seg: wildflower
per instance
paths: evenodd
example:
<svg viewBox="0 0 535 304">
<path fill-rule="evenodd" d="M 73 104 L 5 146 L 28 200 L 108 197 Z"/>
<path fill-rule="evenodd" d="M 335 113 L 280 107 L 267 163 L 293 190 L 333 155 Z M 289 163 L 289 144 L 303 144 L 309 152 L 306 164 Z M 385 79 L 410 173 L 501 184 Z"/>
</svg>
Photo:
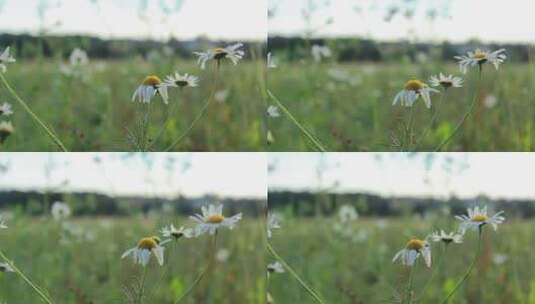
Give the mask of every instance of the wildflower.
<svg viewBox="0 0 535 304">
<path fill-rule="evenodd" d="M 486 108 L 493 108 L 498 103 L 498 99 L 496 96 L 492 95 L 488 95 L 483 99 L 483 103 Z"/>
<path fill-rule="evenodd" d="M 8 264 L 6 263 L 0 262 L 0 272 L 15 272 L 13 268 Z"/>
<path fill-rule="evenodd" d="M 16 62 L 15 58 L 10 55 L 10 47 L 7 47 L 4 51 L 0 56 L 0 72 L 5 73 L 7 70 L 7 64 Z"/>
<path fill-rule="evenodd" d="M 421 240 L 416 238 L 412 238 L 414 239 L 409 240 L 405 247 L 396 254 L 391 262 L 395 262 L 396 260 L 401 259 L 402 265 L 413 266 L 417 258 L 421 255 L 423 258 L 427 267 L 431 267 L 431 248 L 429 244 L 426 240 Z"/>
<path fill-rule="evenodd" d="M 146 237 L 141 239 L 138 243 L 136 247 L 130 249 L 123 253 L 122 258 L 132 256 L 134 262 L 145 266 L 149 263 L 152 253 L 156 258 L 159 265 L 163 265 L 164 261 L 164 248 L 162 245 L 166 242 L 161 242 L 159 238 L 154 236 L 152 237 Z"/>
<path fill-rule="evenodd" d="M 452 75 L 446 76 L 441 73 L 437 76 L 431 76 L 429 83 L 434 87 L 441 86 L 445 89 L 448 89 L 452 87 L 455 88 L 459 88 L 463 86 L 463 79 L 460 77 L 456 77 Z"/>
<path fill-rule="evenodd" d="M 7 229 L 8 227 L 5 221 L 1 215 L 0 216 L 0 229 Z"/>
<path fill-rule="evenodd" d="M 311 49 L 311 52 L 313 57 L 316 62 L 321 62 L 322 58 L 328 58 L 332 56 L 332 53 L 329 47 L 325 46 L 315 45 L 313 45 Z"/>
<path fill-rule="evenodd" d="M 267 67 L 270 68 L 277 68 L 277 66 L 276 62 L 271 53 L 270 51 L 267 55 Z"/>
<path fill-rule="evenodd" d="M 459 66 L 462 73 L 466 74 L 469 67 L 479 66 L 480 70 L 484 64 L 489 63 L 493 64 L 497 71 L 499 69 L 499 65 L 503 63 L 508 57 L 504 54 L 505 49 L 500 49 L 496 51 L 492 52 L 488 51 L 484 51 L 477 49 L 473 52 L 468 52 L 466 56 L 454 56 L 459 62 Z"/>
<path fill-rule="evenodd" d="M 267 110 L 267 113 L 269 117 L 275 118 L 280 117 L 280 115 L 279 108 L 273 105 L 270 105 Z"/>
<path fill-rule="evenodd" d="M 188 87 L 197 87 L 198 85 L 198 77 L 191 75 L 187 74 L 181 75 L 177 72 L 176 71 L 174 75 L 168 75 L 163 84 L 169 87 L 177 87 L 181 88 Z"/>
<path fill-rule="evenodd" d="M 189 238 L 193 237 L 193 233 L 192 229 L 185 229 L 182 225 L 178 230 L 173 224 L 169 224 L 171 225 L 162 228 L 161 232 L 164 237 L 168 238 L 172 238 L 175 240 L 177 240 L 183 237 L 188 238 Z"/>
<path fill-rule="evenodd" d="M 439 91 L 433 88 L 429 88 L 427 84 L 419 80 L 414 79 L 408 81 L 405 85 L 404 89 L 397 94 L 393 101 L 393 105 L 396 105 L 400 100 L 401 106 L 412 107 L 415 101 L 421 96 L 424 101 L 427 108 L 431 108 L 431 100 L 430 93 L 439 93 Z"/>
<path fill-rule="evenodd" d="M 245 52 L 239 48 L 243 48 L 243 43 L 235 43 L 237 44 L 230 45 L 224 48 L 216 48 L 208 50 L 204 52 L 194 52 L 195 55 L 199 56 L 198 60 L 198 64 L 200 64 L 201 69 L 205 69 L 206 63 L 210 60 L 216 60 L 219 66 L 221 59 L 228 58 L 235 66 L 244 56 Z"/>
<path fill-rule="evenodd" d="M 342 206 L 341 206 L 338 212 L 338 216 L 341 222 L 344 223 L 355 220 L 358 218 L 358 214 L 353 206 L 348 205 L 344 205 Z"/>
<path fill-rule="evenodd" d="M 432 241 L 437 242 L 442 242 L 446 244 L 447 245 L 453 242 L 454 243 L 462 243 L 463 239 L 463 235 L 457 232 L 445 233 L 444 230 L 440 230 L 440 232 L 434 232 L 430 237 Z"/>
<path fill-rule="evenodd" d="M 267 237 L 270 238 L 273 234 L 272 230 L 275 229 L 279 229 L 281 228 L 280 223 L 280 218 L 277 214 L 273 213 L 269 213 L 267 219 Z"/>
<path fill-rule="evenodd" d="M 242 219 L 242 212 L 228 218 L 222 215 L 223 204 L 215 205 L 210 204 L 208 207 L 203 206 L 201 209 L 203 214 L 195 214 L 194 216 L 190 216 L 191 219 L 198 223 L 195 229 L 195 235 L 198 236 L 207 233 L 213 235 L 219 228 L 223 227 L 227 227 L 232 230 L 238 221 Z"/>
<path fill-rule="evenodd" d="M 276 262 L 269 264 L 268 263 L 267 269 L 268 273 L 284 273 L 285 271 L 285 270 L 283 266 L 280 262 L 276 261 Z"/>
<path fill-rule="evenodd" d="M 52 215 L 54 219 L 59 220 L 69 217 L 71 215 L 71 211 L 70 207 L 66 204 L 62 202 L 57 201 L 53 203 L 51 210 Z"/>
<path fill-rule="evenodd" d="M 87 65 L 89 62 L 89 60 L 86 52 L 79 48 L 75 48 L 72 52 L 69 57 L 69 61 L 71 66 Z"/>
<path fill-rule="evenodd" d="M 488 217 L 487 206 L 480 208 L 476 206 L 472 209 L 468 208 L 468 215 L 455 216 L 455 218 L 461 221 L 461 226 L 460 228 L 463 232 L 469 229 L 481 229 L 484 225 L 489 224 L 493 227 L 496 232 L 498 224 L 502 224 L 506 219 L 501 215 L 505 211 L 501 211 L 495 214 L 491 217 Z"/>
<path fill-rule="evenodd" d="M 214 100 L 219 103 L 221 103 L 225 102 L 228 98 L 229 94 L 229 90 L 225 89 L 223 90 L 218 90 L 214 95 Z"/>
<path fill-rule="evenodd" d="M 230 256 L 230 252 L 228 249 L 222 248 L 218 250 L 216 254 L 216 258 L 218 261 L 223 263 L 227 261 Z"/>
<path fill-rule="evenodd" d="M 13 114 L 12 107 L 10 103 L 4 102 L 0 107 L 0 115 L 7 116 L 9 116 Z"/>
<path fill-rule="evenodd" d="M 137 100 L 143 103 L 151 103 L 151 98 L 157 94 L 161 96 L 165 104 L 168 104 L 167 85 L 163 84 L 160 78 L 154 75 L 150 75 L 152 76 L 147 76 L 141 84 L 136 90 L 133 95 L 132 100 L 133 101 Z"/>
<path fill-rule="evenodd" d="M 508 260 L 508 256 L 503 254 L 493 254 L 492 259 L 493 263 L 497 265 L 500 265 L 504 263 Z"/>
<path fill-rule="evenodd" d="M 14 132 L 14 128 L 11 122 L 9 121 L 3 121 L 1 122 L 0 123 L 0 144 L 3 144 L 8 137 Z"/>
</svg>

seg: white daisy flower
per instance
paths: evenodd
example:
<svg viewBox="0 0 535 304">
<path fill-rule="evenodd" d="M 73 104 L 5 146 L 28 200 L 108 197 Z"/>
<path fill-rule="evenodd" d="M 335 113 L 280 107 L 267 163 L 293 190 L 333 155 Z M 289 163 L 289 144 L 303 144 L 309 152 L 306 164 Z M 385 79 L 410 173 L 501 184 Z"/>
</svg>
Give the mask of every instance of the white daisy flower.
<svg viewBox="0 0 535 304">
<path fill-rule="evenodd" d="M 267 237 L 270 238 L 272 237 L 272 230 L 281 228 L 280 223 L 280 218 L 277 214 L 271 213 L 269 213 L 267 219 Z"/>
<path fill-rule="evenodd" d="M 271 52 L 270 51 L 267 55 L 267 67 L 272 69 L 277 68 L 276 60 L 273 57 Z"/>
<path fill-rule="evenodd" d="M 280 262 L 276 261 L 276 262 L 269 264 L 268 263 L 267 269 L 268 273 L 284 273 L 285 271 L 285 270 L 283 266 Z"/>
<path fill-rule="evenodd" d="M 356 220 L 358 218 L 358 214 L 353 206 L 349 205 L 342 205 L 338 211 L 338 216 L 341 222 L 344 223 Z"/>
<path fill-rule="evenodd" d="M 405 85 L 404 89 L 397 94 L 393 102 L 393 106 L 400 102 L 402 106 L 412 107 L 415 101 L 420 97 L 423 99 L 427 108 L 431 108 L 431 93 L 439 93 L 439 91 L 433 88 L 429 88 L 427 84 L 419 80 L 414 79 L 408 81 Z"/>
<path fill-rule="evenodd" d="M 0 56 L 0 72 L 5 73 L 7 70 L 7 64 L 16 62 L 15 58 L 10 55 L 10 47 L 7 47 Z"/>
<path fill-rule="evenodd" d="M 245 52 L 240 49 L 244 46 L 243 43 L 235 43 L 237 44 L 230 45 L 224 48 L 216 48 L 208 50 L 204 52 L 194 52 L 195 55 L 199 56 L 198 61 L 199 66 L 200 65 L 201 69 L 205 69 L 206 63 L 210 60 L 216 60 L 219 66 L 221 60 L 225 58 L 229 59 L 235 66 L 244 56 Z"/>
<path fill-rule="evenodd" d="M 279 107 L 272 105 L 270 105 L 267 110 L 267 113 L 269 117 L 275 118 L 280 117 Z"/>
<path fill-rule="evenodd" d="M 13 114 L 12 107 L 10 103 L 4 102 L 0 107 L 0 115 L 7 116 L 9 116 Z"/>
<path fill-rule="evenodd" d="M 488 95 L 483 99 L 483 103 L 486 108 L 493 108 L 498 103 L 498 99 L 496 96 L 492 95 Z"/>
<path fill-rule="evenodd" d="M 0 262 L 0 272 L 15 272 L 13 268 L 8 264 L 6 263 Z"/>
<path fill-rule="evenodd" d="M 181 88 L 188 87 L 197 87 L 198 85 L 199 78 L 195 76 L 187 74 L 181 75 L 181 74 L 177 72 L 176 71 L 174 75 L 168 75 L 163 84 L 169 87 L 177 87 Z"/>
<path fill-rule="evenodd" d="M 183 237 L 187 238 L 191 238 L 193 237 L 193 233 L 192 229 L 187 228 L 187 229 L 182 226 L 178 229 L 172 224 L 169 225 L 164 227 L 161 230 L 162 236 L 168 238 L 172 238 L 175 240 L 177 240 Z"/>
<path fill-rule="evenodd" d="M 423 258 L 427 267 L 431 267 L 431 247 L 426 240 L 422 240 L 414 238 L 407 243 L 405 247 L 396 254 L 391 262 L 395 262 L 399 259 L 403 265 L 413 266 L 417 258 L 421 255 Z"/>
<path fill-rule="evenodd" d="M 226 102 L 229 96 L 229 90 L 225 89 L 223 90 L 219 90 L 214 94 L 214 98 L 216 102 L 221 103 Z"/>
<path fill-rule="evenodd" d="M 456 77 L 452 75 L 446 76 L 441 73 L 437 76 L 431 76 L 429 81 L 430 85 L 434 87 L 441 86 L 445 89 L 448 89 L 452 87 L 455 88 L 459 88 L 463 86 L 463 79 L 460 77 Z"/>
<path fill-rule="evenodd" d="M 462 243 L 463 239 L 463 235 L 461 233 L 455 232 L 445 233 L 444 229 L 439 231 L 433 232 L 430 237 L 432 241 L 437 242 L 442 242 L 446 244 L 447 245 L 451 243 Z"/>
<path fill-rule="evenodd" d="M 66 218 L 67 218 L 71 215 L 71 211 L 70 207 L 66 204 L 62 202 L 58 201 L 57 201 L 55 202 L 54 202 L 51 209 L 51 213 L 54 219 L 56 220 L 60 220 Z"/>
<path fill-rule="evenodd" d="M 481 68 L 483 64 L 488 63 L 492 63 L 497 71 L 500 65 L 507 59 L 507 55 L 503 54 L 506 50 L 502 49 L 492 52 L 488 51 L 484 51 L 477 49 L 473 52 L 468 52 L 466 56 L 455 56 L 454 58 L 458 60 L 460 69 L 462 73 L 466 74 L 469 67 L 479 66 Z"/>
<path fill-rule="evenodd" d="M 190 216 L 190 219 L 194 220 L 197 224 L 195 231 L 195 237 L 206 233 L 213 235 L 218 229 L 222 227 L 226 227 L 232 230 L 238 221 L 242 219 L 242 213 L 239 213 L 233 216 L 228 218 L 222 215 L 223 204 L 215 205 L 210 204 L 208 207 L 201 207 L 202 214 L 195 214 L 194 216 Z"/>
<path fill-rule="evenodd" d="M 14 128 L 11 122 L 9 121 L 3 121 L 1 122 L 0 123 L 0 144 L 3 144 L 8 137 L 14 132 Z"/>
<path fill-rule="evenodd" d="M 506 219 L 501 215 L 505 212 L 503 211 L 499 212 L 490 217 L 489 216 L 487 210 L 487 206 L 480 208 L 477 206 L 472 209 L 468 208 L 468 215 L 455 216 L 455 218 L 461 221 L 460 228 L 463 232 L 469 229 L 481 229 L 484 225 L 489 224 L 493 227 L 496 232 L 498 224 L 502 224 Z"/>
<path fill-rule="evenodd" d="M 122 259 L 126 257 L 131 256 L 135 263 L 145 266 L 149 263 L 151 255 L 154 254 L 159 265 L 162 266 L 164 262 L 164 248 L 162 245 L 168 241 L 160 242 L 159 237 L 146 237 L 141 239 L 138 243 L 136 247 L 130 249 L 123 253 L 121 257 Z"/>
<path fill-rule="evenodd" d="M 71 53 L 69 57 L 69 61 L 71 66 L 87 65 L 89 63 L 89 59 L 87 53 L 83 50 L 79 48 L 75 48 Z"/>
<path fill-rule="evenodd" d="M 496 253 L 498 254 L 493 254 L 492 259 L 493 263 L 497 265 L 501 265 L 507 261 L 508 260 L 508 256 L 504 254 L 500 254 Z"/>
<path fill-rule="evenodd" d="M 154 75 L 146 77 L 140 86 L 137 88 L 132 97 L 132 101 L 138 100 L 139 102 L 146 103 L 150 103 L 152 98 L 158 93 L 161 97 L 165 104 L 168 104 L 168 99 L 167 86 L 162 82 L 160 78 Z"/>
<path fill-rule="evenodd" d="M 322 62 L 320 61 L 324 58 L 330 58 L 332 55 L 332 53 L 329 47 L 325 46 L 315 45 L 313 45 L 311 49 L 311 52 L 313 57 L 316 62 Z"/>
</svg>

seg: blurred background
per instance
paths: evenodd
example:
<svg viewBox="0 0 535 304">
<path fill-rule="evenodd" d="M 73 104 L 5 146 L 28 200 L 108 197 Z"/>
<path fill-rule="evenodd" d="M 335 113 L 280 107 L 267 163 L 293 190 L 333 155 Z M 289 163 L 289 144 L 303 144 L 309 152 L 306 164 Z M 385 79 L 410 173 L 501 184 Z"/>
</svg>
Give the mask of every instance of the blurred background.
<svg viewBox="0 0 535 304">
<path fill-rule="evenodd" d="M 262 219 L 266 209 L 266 185 L 265 156 L 258 154 L 219 154 L 97 153 L 1 153 L 0 158 L 0 216 L 8 228 L 1 231 L 2 252 L 36 283 L 47 290 L 56 303 L 132 303 L 132 293 L 139 290 L 137 286 L 142 267 L 132 263 L 131 259 L 121 259 L 122 253 L 135 246 L 142 237 L 157 236 L 164 240 L 161 230 L 166 225 L 193 227 L 195 223 L 187 217 L 200 212 L 203 205 L 222 203 L 225 217 L 242 212 L 243 218 L 232 231 L 226 229 L 220 231 L 217 244 L 214 249 L 211 238 L 181 239 L 166 246 L 164 267 L 154 262 L 148 265 L 146 290 L 150 292 L 144 301 L 173 302 L 184 293 L 207 264 L 210 255 L 216 256 L 216 265 L 182 303 L 263 303 L 265 295 L 264 223 Z M 34 303 L 39 300 L 16 274 L 0 272 L 0 301 Z"/>
<path fill-rule="evenodd" d="M 532 151 L 534 147 L 533 99 L 535 87 L 532 81 L 535 34 L 525 26 L 531 20 L 530 3 L 522 0 L 513 0 L 506 5 L 497 6 L 482 0 L 440 0 L 436 1 L 414 0 L 270 0 L 269 5 L 269 29 L 268 48 L 278 64 L 276 69 L 269 70 L 268 87 L 296 117 L 298 121 L 315 135 L 329 151 L 407 151 L 399 147 L 402 140 L 401 129 L 408 116 L 406 107 L 392 106 L 393 99 L 409 79 L 417 78 L 427 83 L 431 76 L 441 73 L 464 77 L 464 88 L 449 90 L 442 102 L 439 95 L 433 95 L 433 109 L 424 108 L 423 103 L 415 103 L 414 120 L 419 129 L 413 134 L 420 142 L 408 151 L 432 151 L 452 132 L 473 98 L 477 81 L 476 72 L 462 75 L 454 58 L 479 48 L 490 51 L 506 48 L 507 62 L 496 73 L 492 67 L 484 69 L 483 82 L 471 119 L 463 126 L 463 131 L 442 151 Z M 310 151 L 313 147 L 305 140 L 294 140 L 299 134 L 292 122 L 281 118 L 269 119 L 269 126 L 272 133 L 271 151 Z M 439 116 L 422 140 L 421 130 L 427 128 L 434 112 L 439 110 Z"/>
<path fill-rule="evenodd" d="M 263 52 L 267 38 L 266 3 L 236 0 L 222 2 L 207 0 L 113 0 L 109 1 L 93 0 L 1 0 L 0 5 L 0 51 L 8 47 L 17 62 L 10 65 L 6 77 L 13 88 L 30 106 L 39 117 L 54 128 L 65 145 L 72 151 L 138 151 L 129 137 L 145 111 L 144 106 L 131 102 L 133 93 L 147 75 L 155 75 L 162 79 L 178 71 L 182 75 L 186 73 L 200 78 L 199 87 L 170 92 L 171 102 L 168 107 L 157 100 L 151 108 L 150 131 L 153 151 L 162 151 L 186 130 L 208 99 L 214 99 L 201 121 L 183 141 L 170 151 L 262 151 L 265 143 L 261 118 L 264 110 L 258 90 L 265 67 Z M 3 102 L 12 103 L 14 114 L 10 118 L 16 131 L 2 145 L 4 151 L 55 151 L 54 147 L 35 125 L 26 123 L 27 115 L 2 86 L 0 90 Z M 238 42 L 244 44 L 245 57 L 237 67 L 225 61 L 216 76 L 211 64 L 205 72 L 199 68 L 194 52 L 202 52 L 215 47 L 224 47 Z M 214 83 L 218 76 L 225 80 Z"/>
<path fill-rule="evenodd" d="M 532 186 L 534 154 L 498 153 L 309 153 L 305 154 L 273 153 L 269 155 L 269 187 L 268 204 L 270 212 L 279 216 L 282 228 L 275 230 L 271 240 L 274 247 L 327 301 L 339 303 L 365 303 L 398 302 L 406 287 L 408 273 L 406 268 L 392 262 L 392 258 L 413 237 L 424 239 L 433 232 L 442 229 L 448 232 L 457 230 L 459 222 L 453 216 L 467 213 L 466 208 L 488 206 L 490 216 L 499 211 L 505 211 L 506 222 L 496 232 L 486 228 L 483 245 L 484 251 L 473 276 L 456 296 L 458 303 L 499 303 L 518 302 L 531 303 L 535 293 L 532 257 L 529 244 L 534 241 L 535 192 Z M 446 255 L 438 243 L 431 244 L 435 268 L 445 256 L 444 264 L 423 293 L 424 288 L 433 270 L 418 266 L 415 277 L 415 297 L 426 303 L 436 303 L 445 297 L 465 271 L 473 258 L 477 236 L 467 232 L 463 244 L 449 248 Z M 308 296 L 288 274 L 275 274 L 270 279 L 270 291 L 275 300 L 284 303 L 307 301 Z"/>
</svg>

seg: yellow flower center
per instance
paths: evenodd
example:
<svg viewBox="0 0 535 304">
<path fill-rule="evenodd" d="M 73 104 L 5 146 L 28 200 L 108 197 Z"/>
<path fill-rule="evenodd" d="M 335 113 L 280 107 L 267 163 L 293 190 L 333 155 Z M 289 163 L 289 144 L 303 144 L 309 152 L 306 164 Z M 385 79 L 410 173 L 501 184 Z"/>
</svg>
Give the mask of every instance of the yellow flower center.
<svg viewBox="0 0 535 304">
<path fill-rule="evenodd" d="M 417 92 L 425 87 L 425 83 L 422 82 L 422 81 L 414 79 L 415 80 L 409 80 L 405 85 L 405 90 L 417 91 L 415 92 Z"/>
<path fill-rule="evenodd" d="M 424 248 L 425 244 L 425 242 L 421 240 L 417 239 L 412 239 L 407 243 L 406 248 L 412 250 L 416 250 L 418 251 Z"/>
<path fill-rule="evenodd" d="M 476 50 L 474 56 L 474 58 L 480 61 L 485 60 L 487 59 L 487 55 L 486 53 L 481 51 L 482 50 Z"/>
<path fill-rule="evenodd" d="M 151 250 L 157 247 L 159 243 L 159 239 L 156 237 L 147 237 L 142 239 L 138 242 L 138 243 L 137 247 L 140 249 L 144 249 Z"/>
<path fill-rule="evenodd" d="M 222 215 L 212 215 L 208 217 L 207 222 L 213 224 L 218 224 L 224 221 L 225 217 Z"/>
<path fill-rule="evenodd" d="M 227 51 L 225 49 L 221 48 L 215 48 L 214 50 L 213 48 L 214 55 L 214 59 L 219 60 L 225 58 L 227 55 Z"/>
<path fill-rule="evenodd" d="M 156 86 L 161 84 L 161 79 L 158 77 L 154 75 L 150 75 L 152 76 L 147 76 L 144 80 L 142 84 L 148 86 Z"/>
<path fill-rule="evenodd" d="M 479 222 L 483 222 L 487 220 L 489 218 L 485 215 L 475 215 L 472 219 L 472 221 Z"/>
</svg>

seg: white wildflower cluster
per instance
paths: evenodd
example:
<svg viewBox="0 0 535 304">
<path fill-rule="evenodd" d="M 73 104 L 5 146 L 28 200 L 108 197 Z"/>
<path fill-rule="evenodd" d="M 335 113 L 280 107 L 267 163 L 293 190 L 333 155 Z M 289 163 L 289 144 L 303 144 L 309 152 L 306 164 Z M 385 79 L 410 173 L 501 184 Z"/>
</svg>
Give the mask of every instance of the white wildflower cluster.
<svg viewBox="0 0 535 304">
<path fill-rule="evenodd" d="M 166 226 L 161 229 L 161 233 L 164 239 L 162 240 L 156 236 L 145 237 L 138 241 L 137 245 L 123 253 L 122 258 L 130 257 L 137 263 L 143 266 L 147 266 L 150 261 L 150 257 L 154 255 L 159 265 L 164 265 L 164 255 L 165 245 L 173 241 L 177 241 L 182 238 L 197 238 L 204 234 L 215 235 L 217 231 L 223 228 L 233 229 L 242 218 L 241 213 L 226 218 L 223 214 L 223 205 L 219 204 L 217 205 L 209 204 L 211 205 L 201 207 L 201 214 L 197 214 L 189 217 L 197 224 L 192 228 L 187 228 L 183 226 L 177 228 L 172 224 Z M 226 260 L 228 256 L 223 259 Z"/>
<path fill-rule="evenodd" d="M 503 210 L 491 216 L 488 213 L 486 206 L 482 208 L 476 206 L 474 209 L 468 208 L 468 214 L 454 217 L 461 222 L 457 231 L 447 233 L 443 230 L 434 232 L 424 239 L 420 239 L 415 237 L 410 239 L 406 244 L 404 248 L 399 251 L 394 257 L 392 261 L 395 262 L 399 260 L 403 265 L 412 266 L 414 265 L 418 257 L 422 256 L 427 267 L 431 267 L 431 247 L 430 242 L 441 242 L 447 246 L 450 244 L 461 244 L 466 231 L 475 229 L 481 233 L 484 226 L 487 225 L 491 225 L 495 231 L 497 229 L 498 225 L 503 223 L 506 219 L 502 216 Z"/>
</svg>

